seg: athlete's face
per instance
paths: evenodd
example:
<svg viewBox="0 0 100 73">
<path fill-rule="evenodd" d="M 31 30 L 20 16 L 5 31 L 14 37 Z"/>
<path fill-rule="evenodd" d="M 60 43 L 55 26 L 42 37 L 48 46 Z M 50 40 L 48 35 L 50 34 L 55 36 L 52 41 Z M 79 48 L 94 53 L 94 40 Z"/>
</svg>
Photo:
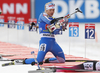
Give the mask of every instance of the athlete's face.
<svg viewBox="0 0 100 73">
<path fill-rule="evenodd" d="M 50 16 L 52 17 L 54 13 L 55 9 L 48 9 L 50 10 L 46 10 L 46 13 Z"/>
</svg>

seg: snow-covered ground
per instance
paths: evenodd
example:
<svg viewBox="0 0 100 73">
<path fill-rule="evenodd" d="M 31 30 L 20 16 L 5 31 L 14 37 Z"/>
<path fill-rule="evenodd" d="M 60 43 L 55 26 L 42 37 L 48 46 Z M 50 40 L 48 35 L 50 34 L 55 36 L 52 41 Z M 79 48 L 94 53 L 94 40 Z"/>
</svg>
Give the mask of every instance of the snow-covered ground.
<svg viewBox="0 0 100 73">
<path fill-rule="evenodd" d="M 83 24 L 79 24 L 79 37 L 69 37 L 69 27 L 67 31 L 63 32 L 63 35 L 58 35 L 56 36 L 56 40 L 60 46 L 61 46 L 65 53 L 65 54 L 79 56 L 88 58 L 96 60 L 100 60 L 100 56 L 99 58 L 100 54 L 99 52 L 100 50 L 100 34 L 99 30 L 100 32 L 99 26 L 100 28 L 100 24 L 98 23 L 95 24 L 95 32 L 96 34 L 95 39 L 85 39 L 85 23 L 81 23 Z M 36 48 L 38 49 L 39 42 L 40 36 L 37 32 L 31 32 L 33 31 L 29 32 L 28 29 L 28 25 L 27 27 L 26 25 L 24 30 L 17 30 L 17 26 L 15 29 L 7 29 L 7 28 L 6 24 L 4 27 L 0 27 L 0 41 L 7 42 L 15 44 L 23 45 L 24 46 Z"/>
<path fill-rule="evenodd" d="M 84 25 L 85 23 L 82 24 L 80 24 L 79 29 L 79 37 L 69 37 L 69 31 L 68 31 L 69 29 L 62 34 L 64 35 L 58 35 L 56 36 L 56 40 L 58 43 L 62 48 L 65 54 L 84 57 L 95 60 L 100 60 L 100 28 L 99 30 L 100 24 L 98 23 L 96 23 L 95 30 L 96 34 L 97 32 L 96 39 L 85 39 L 85 27 Z M 24 46 L 36 48 L 38 49 L 38 45 L 39 45 L 38 43 L 40 38 L 39 34 L 35 32 L 30 32 L 29 33 L 28 28 L 29 27 L 25 26 L 25 30 L 17 30 L 17 28 L 15 29 L 7 29 L 7 26 L 3 26 L 5 27 L 0 27 L 0 41 L 5 42 L 13 43 L 14 44 L 19 44 Z M 0 62 L 0 73 L 28 73 L 29 70 L 34 70 L 38 67 L 35 66 L 27 65 L 20 65 L 5 67 L 1 67 L 1 64 L 5 62 L 1 61 Z"/>
<path fill-rule="evenodd" d="M 8 62 L 9 61 L 4 62 L 0 61 L 0 69 L 0 73 L 28 73 L 28 71 L 37 69 L 37 67 L 36 66 L 26 65 L 15 65 L 17 66 L 13 65 L 13 66 L 2 67 L 1 64 Z"/>
</svg>

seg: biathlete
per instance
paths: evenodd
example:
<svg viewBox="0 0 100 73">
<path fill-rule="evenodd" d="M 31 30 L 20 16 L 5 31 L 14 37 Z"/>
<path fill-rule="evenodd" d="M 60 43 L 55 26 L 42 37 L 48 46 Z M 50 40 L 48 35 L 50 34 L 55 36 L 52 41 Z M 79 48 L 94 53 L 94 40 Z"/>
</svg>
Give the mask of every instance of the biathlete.
<svg viewBox="0 0 100 73">
<path fill-rule="evenodd" d="M 45 5 L 45 12 L 40 14 L 38 22 L 39 28 L 39 33 L 41 36 L 41 38 L 39 44 L 39 48 L 37 58 L 38 63 L 41 64 L 42 64 L 45 56 L 47 52 L 51 52 L 55 57 L 53 58 L 49 58 L 44 61 L 47 63 L 63 63 L 65 62 L 65 58 L 64 53 L 62 49 L 58 44 L 55 39 L 55 35 L 60 34 L 60 31 L 65 30 L 68 23 L 68 19 L 66 18 L 63 19 L 59 21 L 57 20 L 59 19 L 55 18 L 52 17 L 54 13 L 55 9 L 55 4 L 51 2 L 47 3 Z M 24 63 L 27 64 L 33 64 L 31 63 L 35 62 L 34 58 L 28 58 L 30 59 L 25 59 Z"/>
</svg>

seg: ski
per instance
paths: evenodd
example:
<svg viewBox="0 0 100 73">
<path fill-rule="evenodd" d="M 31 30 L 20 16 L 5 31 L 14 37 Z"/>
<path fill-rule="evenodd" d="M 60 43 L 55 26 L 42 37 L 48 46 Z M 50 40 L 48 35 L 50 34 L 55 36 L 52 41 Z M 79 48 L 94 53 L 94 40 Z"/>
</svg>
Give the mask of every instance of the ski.
<svg viewBox="0 0 100 73">
<path fill-rule="evenodd" d="M 69 71 L 82 72 L 91 72 L 95 71 L 96 72 L 100 72 L 100 71 L 92 70 L 78 69 L 73 69 L 72 67 L 72 70 L 69 66 L 69 68 L 57 67 L 51 67 L 47 66 L 49 67 L 45 66 L 39 66 L 42 68 L 35 71 L 33 69 L 32 71 L 28 71 L 28 73 L 32 73 L 41 72 L 47 73 L 52 72 L 57 72 L 57 70 L 62 70 L 63 71 L 64 70 Z M 23 60 L 14 60 L 14 61 L 7 63 L 2 64 L 2 67 L 14 65 L 27 65 L 23 63 Z M 44 68 L 43 70 L 41 69 Z M 93 62 L 93 61 L 92 60 L 92 62 Z"/>
<path fill-rule="evenodd" d="M 66 70 L 67 73 L 67 71 L 70 72 L 68 71 L 72 72 L 70 71 L 79 72 L 100 72 L 100 71 L 93 70 L 83 69 L 77 69 L 67 68 L 55 67 L 45 67 L 43 68 L 48 68 L 52 70 L 52 69 L 56 71 L 54 72 L 58 72 L 55 70 Z"/>
<path fill-rule="evenodd" d="M 2 66 L 9 66 L 9 65 L 19 65 L 20 63 L 23 63 L 23 61 L 24 59 L 3 59 L 3 60 L 0 60 L 0 61 L 12 61 L 8 63 L 4 63 L 4 64 L 2 64 Z M 98 62 L 96 60 L 66 60 L 66 62 Z M 14 62 L 16 62 L 14 63 Z M 15 63 L 17 63 L 15 64 Z M 21 61 L 21 62 L 20 62 Z M 19 64 L 18 63 L 19 63 Z M 21 65 L 22 65 L 22 64 Z"/>
<path fill-rule="evenodd" d="M 14 65 L 16 64 L 13 62 L 8 63 L 2 64 L 2 66 Z"/>
<path fill-rule="evenodd" d="M 23 65 L 23 60 L 25 59 L 13 59 L 9 60 L 10 59 L 6 60 L 3 61 L 12 61 L 7 63 L 2 64 L 3 68 L 4 66 L 17 65 Z M 85 60 L 68 60 L 68 62 L 97 62 L 97 61 Z"/>
<path fill-rule="evenodd" d="M 65 60 L 65 62 L 97 62 L 97 60 Z"/>
<path fill-rule="evenodd" d="M 96 60 L 65 60 L 65 62 L 94 62 L 98 60 Z M 10 59 L 4 58 L 0 56 L 0 61 L 8 61 L 21 60 L 25 60 L 23 59 Z"/>
<path fill-rule="evenodd" d="M 11 62 L 2 64 L 2 67 L 6 66 L 15 65 L 23 65 L 23 59 L 21 60 L 15 60 Z"/>
<path fill-rule="evenodd" d="M 12 59 L 2 58 L 4 59 L 0 59 L 0 61 L 9 61 L 20 60 L 25 60 L 23 59 Z"/>
</svg>

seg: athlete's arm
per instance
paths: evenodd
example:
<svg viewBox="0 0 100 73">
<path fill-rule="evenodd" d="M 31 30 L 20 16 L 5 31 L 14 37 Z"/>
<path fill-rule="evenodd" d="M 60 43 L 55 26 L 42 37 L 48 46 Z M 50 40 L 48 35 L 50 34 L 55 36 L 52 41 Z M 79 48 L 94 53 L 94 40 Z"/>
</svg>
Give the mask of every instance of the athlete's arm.
<svg viewBox="0 0 100 73">
<path fill-rule="evenodd" d="M 51 20 L 46 16 L 48 15 L 42 14 L 41 13 L 40 19 L 45 22 L 45 23 L 50 25 L 51 23 L 50 24 Z"/>
<path fill-rule="evenodd" d="M 52 20 L 51 20 L 46 16 L 48 15 L 42 14 L 41 18 L 42 20 L 43 21 L 48 24 L 54 24 L 52 23 L 59 22 L 57 21 L 63 18 L 64 17 L 55 18 Z"/>
</svg>

